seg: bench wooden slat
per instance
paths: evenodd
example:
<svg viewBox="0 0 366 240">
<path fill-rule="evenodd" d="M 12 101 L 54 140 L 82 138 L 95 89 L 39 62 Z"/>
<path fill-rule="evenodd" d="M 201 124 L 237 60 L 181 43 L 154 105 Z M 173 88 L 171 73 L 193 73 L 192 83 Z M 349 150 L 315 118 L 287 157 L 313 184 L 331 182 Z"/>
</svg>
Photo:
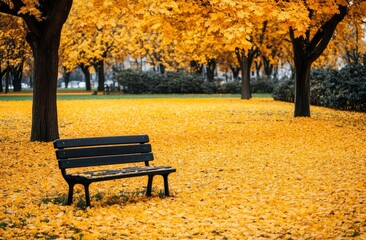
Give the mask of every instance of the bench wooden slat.
<svg viewBox="0 0 366 240">
<path fill-rule="evenodd" d="M 86 138 L 64 139 L 59 139 L 54 141 L 54 147 L 57 148 L 82 147 L 84 146 L 103 145 L 123 144 L 138 143 L 145 143 L 149 142 L 149 138 L 148 135 L 131 135 L 127 136 L 120 136 L 104 137 Z"/>
<path fill-rule="evenodd" d="M 56 155 L 58 159 L 81 158 L 81 157 L 104 156 L 113 155 L 128 154 L 143 153 L 147 153 L 151 152 L 152 148 L 151 149 L 151 144 L 140 144 L 138 145 L 127 145 L 119 146 L 97 147 L 90 147 L 75 149 L 68 149 L 56 150 Z"/>
<path fill-rule="evenodd" d="M 165 173 L 174 172 L 177 170 L 169 166 L 151 166 L 149 167 L 136 167 L 124 168 L 116 170 L 109 170 L 91 171 L 83 172 L 75 174 L 73 175 L 76 176 L 83 177 L 89 179 L 89 180 L 98 181 L 108 180 L 118 178 L 126 178 L 149 174 L 158 174 Z"/>
<path fill-rule="evenodd" d="M 65 159 L 61 159 L 58 161 L 60 170 L 61 169 L 74 168 L 81 167 L 98 166 L 116 164 L 132 163 L 137 162 L 144 162 L 153 160 L 154 158 L 152 153 L 144 153 L 140 154 L 122 155 L 117 155 L 102 157 L 91 157 L 83 158 Z"/>
</svg>

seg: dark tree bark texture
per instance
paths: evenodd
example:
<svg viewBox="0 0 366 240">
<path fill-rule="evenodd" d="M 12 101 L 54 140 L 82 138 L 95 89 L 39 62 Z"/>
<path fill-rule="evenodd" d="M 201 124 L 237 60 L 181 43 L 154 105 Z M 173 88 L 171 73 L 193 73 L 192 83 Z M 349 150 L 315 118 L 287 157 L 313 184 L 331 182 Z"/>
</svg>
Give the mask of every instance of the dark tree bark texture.
<svg viewBox="0 0 366 240">
<path fill-rule="evenodd" d="M 91 84 L 90 73 L 89 68 L 91 67 L 84 64 L 79 64 L 80 67 L 84 75 L 86 84 L 86 89 L 87 91 L 91 91 Z"/>
<path fill-rule="evenodd" d="M 104 87 L 105 80 L 104 69 L 104 60 L 98 60 L 94 65 L 94 67 L 96 71 L 98 78 L 98 85 L 97 90 L 103 92 L 105 90 Z"/>
<path fill-rule="evenodd" d="M 10 68 L 11 76 L 12 74 L 13 84 L 13 91 L 16 92 L 20 92 L 22 89 L 21 84 L 23 73 L 23 63 L 20 63 L 19 66 L 15 66 Z"/>
<path fill-rule="evenodd" d="M 216 59 L 209 59 L 207 62 L 206 73 L 208 82 L 214 82 L 214 79 L 216 67 Z"/>
<path fill-rule="evenodd" d="M 248 51 L 248 54 L 246 54 L 244 49 L 235 48 L 235 52 L 236 56 L 239 64 L 240 64 L 240 67 L 242 75 L 241 94 L 241 99 L 251 99 L 250 80 L 250 71 L 252 63 L 257 52 L 257 50 L 256 49 L 252 49 Z"/>
</svg>

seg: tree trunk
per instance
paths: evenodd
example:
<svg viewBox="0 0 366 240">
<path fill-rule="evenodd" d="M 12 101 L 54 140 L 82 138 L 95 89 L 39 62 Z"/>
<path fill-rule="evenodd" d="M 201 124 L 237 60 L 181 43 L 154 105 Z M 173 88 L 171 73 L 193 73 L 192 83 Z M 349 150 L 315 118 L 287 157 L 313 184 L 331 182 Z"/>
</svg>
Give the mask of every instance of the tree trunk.
<svg viewBox="0 0 366 240">
<path fill-rule="evenodd" d="M 97 90 L 100 91 L 104 91 L 105 76 L 104 75 L 104 60 L 98 60 L 98 61 L 94 66 L 95 69 L 98 77 L 98 86 Z"/>
<path fill-rule="evenodd" d="M 12 80 L 13 86 L 13 91 L 15 92 L 19 92 L 23 89 L 21 87 L 22 75 L 23 67 L 23 63 L 17 67 L 12 67 L 10 68 L 11 74 L 13 78 L 13 82 Z"/>
<path fill-rule="evenodd" d="M 242 75 L 241 94 L 241 99 L 249 99 L 251 98 L 250 81 L 250 70 L 249 61 L 248 57 L 244 56 L 242 61 L 241 72 L 242 70 Z"/>
<path fill-rule="evenodd" d="M 311 64 L 309 63 L 305 63 L 296 68 L 295 81 L 295 116 L 299 116 L 310 117 L 310 74 Z"/>
<path fill-rule="evenodd" d="M 9 91 L 10 77 L 10 73 L 9 69 L 6 73 L 5 78 L 5 93 L 8 93 Z"/>
<path fill-rule="evenodd" d="M 87 91 L 91 91 L 91 82 L 90 75 L 89 66 L 86 66 L 85 64 L 81 64 L 79 65 L 84 75 L 86 84 L 86 89 Z"/>
<path fill-rule="evenodd" d="M 54 34 L 52 41 L 45 43 L 42 38 L 39 40 L 33 39 L 29 41 L 33 51 L 34 61 L 34 72 L 33 95 L 32 122 L 31 141 L 52 141 L 59 138 L 56 99 L 58 63 L 58 52 L 60 37 L 59 33 L 56 37 Z"/>
<path fill-rule="evenodd" d="M 207 69 L 206 67 L 207 72 L 206 75 L 207 73 L 207 78 L 208 82 L 212 82 L 214 81 L 214 77 L 216 66 L 216 59 L 209 59 L 207 63 Z"/>
<path fill-rule="evenodd" d="M 294 117 L 310 117 L 310 74 L 311 64 L 322 54 L 332 37 L 338 23 L 342 21 L 347 12 L 347 7 L 345 6 L 339 5 L 339 13 L 332 16 L 329 20 L 322 24 L 318 31 L 310 39 L 310 30 L 309 28 L 305 36 L 294 37 L 294 30 L 290 27 L 290 36 L 293 48 L 294 55 L 293 57 L 296 71 L 295 76 L 295 104 Z"/>
<path fill-rule="evenodd" d="M 258 50 L 254 49 L 249 50 L 248 55 L 245 54 L 245 50 L 243 49 L 236 48 L 235 52 L 238 62 L 240 65 L 242 75 L 241 92 L 241 99 L 249 99 L 251 98 L 250 79 L 250 71 L 252 63 L 254 59 L 254 57 L 257 51 Z"/>
<path fill-rule="evenodd" d="M 271 74 L 272 76 L 274 66 L 267 57 L 263 56 L 262 58 L 263 62 L 265 77 L 266 75 L 266 80 L 272 79 L 271 78 Z"/>
<path fill-rule="evenodd" d="M 159 69 L 159 73 L 161 74 L 165 74 L 165 69 L 166 69 L 164 65 L 165 64 L 159 63 L 157 67 Z"/>
<path fill-rule="evenodd" d="M 259 80 L 260 78 L 260 70 L 262 66 L 262 61 L 255 61 L 256 76 L 256 79 Z"/>
</svg>

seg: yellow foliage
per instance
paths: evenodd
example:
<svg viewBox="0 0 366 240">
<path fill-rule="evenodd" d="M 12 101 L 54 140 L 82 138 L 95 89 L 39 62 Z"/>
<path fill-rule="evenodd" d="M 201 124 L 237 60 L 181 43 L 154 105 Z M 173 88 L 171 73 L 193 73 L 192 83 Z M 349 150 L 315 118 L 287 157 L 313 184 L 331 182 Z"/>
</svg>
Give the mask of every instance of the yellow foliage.
<svg viewBox="0 0 366 240">
<path fill-rule="evenodd" d="M 312 118 L 293 118 L 293 104 L 278 102 L 268 99 L 254 99 L 247 101 L 236 99 L 158 99 L 126 100 L 73 101 L 58 101 L 59 127 L 62 138 L 67 138 L 148 133 L 150 136 L 157 164 L 171 165 L 177 168 L 177 172 L 171 176 L 169 182 L 173 197 L 162 199 L 158 197 L 163 188 L 162 179 L 157 176 L 154 182 L 152 199 L 143 195 L 146 178 L 140 178 L 94 183 L 90 186 L 94 208 L 83 210 L 77 205 L 83 197 L 83 190 L 79 185 L 76 189 L 75 203 L 71 206 L 64 206 L 56 200 L 66 200 L 67 186 L 58 168 L 52 143 L 28 142 L 31 123 L 31 101 L 0 102 L 0 161 L 1 165 L 0 174 L 1 183 L 0 198 L 0 239 L 30 238 L 85 239 L 316 239 L 366 239 L 366 134 L 365 113 L 356 113 L 312 107 Z"/>
</svg>

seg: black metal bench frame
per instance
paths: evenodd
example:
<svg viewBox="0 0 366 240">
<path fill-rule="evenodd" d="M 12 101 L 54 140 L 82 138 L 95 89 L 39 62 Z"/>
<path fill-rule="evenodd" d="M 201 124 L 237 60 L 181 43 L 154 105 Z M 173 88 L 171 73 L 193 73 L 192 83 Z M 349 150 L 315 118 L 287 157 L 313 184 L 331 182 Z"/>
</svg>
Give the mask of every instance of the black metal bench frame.
<svg viewBox="0 0 366 240">
<path fill-rule="evenodd" d="M 150 166 L 149 162 L 154 159 L 148 135 L 130 135 L 128 136 L 121 136 L 101 137 L 89 138 L 59 139 L 54 141 L 54 147 L 56 149 L 56 155 L 61 172 L 69 187 L 68 198 L 68 205 L 71 205 L 73 201 L 73 191 L 76 184 L 84 185 L 85 191 L 86 206 L 90 206 L 89 184 L 95 182 L 142 176 L 148 176 L 146 195 L 151 197 L 153 177 L 160 174 L 164 180 L 164 191 L 166 196 L 169 196 L 168 175 L 177 170 L 169 166 Z M 67 169 L 76 168 L 95 167 L 109 165 L 117 165 L 129 163 L 139 163 L 144 162 L 144 165 L 126 167 L 124 168 L 97 170 L 71 173 L 67 173 Z"/>
</svg>

